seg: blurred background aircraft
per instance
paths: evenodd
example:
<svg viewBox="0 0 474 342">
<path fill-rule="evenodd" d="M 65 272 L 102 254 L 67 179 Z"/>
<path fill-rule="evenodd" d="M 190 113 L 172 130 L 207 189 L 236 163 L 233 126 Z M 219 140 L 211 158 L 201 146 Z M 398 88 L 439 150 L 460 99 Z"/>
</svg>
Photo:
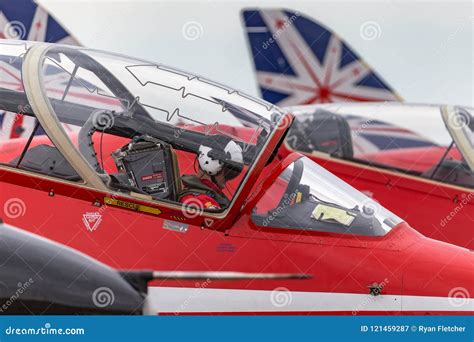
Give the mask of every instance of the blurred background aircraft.
<svg viewBox="0 0 474 342">
<path fill-rule="evenodd" d="M 246 22 L 239 15 L 243 8 L 254 5 L 296 9 L 292 14 L 303 17 L 307 14 L 337 31 L 344 39 L 340 47 L 349 50 L 351 56 L 356 56 L 372 67 L 373 72 L 368 81 L 386 88 L 385 94 L 379 94 L 373 99 L 390 100 L 404 99 L 411 102 L 446 103 L 473 106 L 472 65 L 473 61 L 472 2 L 459 2 L 454 6 L 448 3 L 413 3 L 399 2 L 362 4 L 352 1 L 342 3 L 316 2 L 278 2 L 272 1 L 217 3 L 190 2 L 184 3 L 160 2 L 107 2 L 0 0 L 0 37 L 74 44 L 116 51 L 170 64 L 208 76 L 256 95 L 261 95 L 261 85 L 257 84 L 243 26 Z M 34 119 L 0 112 L 0 140 L 27 136 L 33 128 Z M 6 83 L 18 80 L 18 73 L 0 68 L 0 79 Z M 270 53 L 278 44 L 270 44 L 261 52 Z M 282 104 L 303 104 L 309 98 Z M 308 23 L 307 30 L 314 30 L 316 23 Z M 276 102 L 272 92 L 265 99 Z M 327 34 L 337 37 L 331 30 L 327 28 Z M 183 12 L 183 3 L 188 9 Z M 335 97 L 331 101 L 341 100 Z"/>
<path fill-rule="evenodd" d="M 472 14 L 473 6 L 471 1 L 451 3 L 447 1 L 408 2 L 404 1 L 374 2 L 346 1 L 342 2 L 320 1 L 254 1 L 214 2 L 192 1 L 184 2 L 162 1 L 47 1 L 43 0 L 37 2 L 84 46 L 114 51 L 139 56 L 199 73 L 257 95 L 253 66 L 246 43 L 247 38 L 242 29 L 241 10 L 245 7 L 291 8 L 317 20 L 336 32 L 407 101 L 453 103 L 472 107 L 472 74 L 473 52 Z M 23 8 L 23 2 L 32 0 L 1 0 Z M 374 35 L 360 33 L 374 22 Z"/>
</svg>

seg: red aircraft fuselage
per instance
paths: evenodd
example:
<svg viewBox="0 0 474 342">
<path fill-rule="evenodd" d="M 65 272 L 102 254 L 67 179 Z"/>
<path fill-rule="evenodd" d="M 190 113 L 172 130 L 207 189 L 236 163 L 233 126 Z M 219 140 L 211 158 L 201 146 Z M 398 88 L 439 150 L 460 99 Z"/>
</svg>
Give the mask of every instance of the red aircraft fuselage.
<svg viewBox="0 0 474 342">
<path fill-rule="evenodd" d="M 470 249 L 474 249 L 474 193 L 471 189 L 409 174 L 375 166 L 379 164 L 401 169 L 409 169 L 415 172 L 422 172 L 434 168 L 444 152 L 442 148 L 425 147 L 409 149 L 395 150 L 358 157 L 375 165 L 369 165 L 331 157 L 324 153 L 308 153 L 300 152 L 365 194 L 371 197 L 406 221 L 419 232 L 428 237 Z M 280 158 L 283 158 L 294 151 L 285 143 L 280 149 Z M 453 159 L 459 159 L 459 152 L 455 149 L 448 155 Z M 423 155 L 423 159 L 417 160 L 419 155 Z"/>
<path fill-rule="evenodd" d="M 257 272 L 300 272 L 314 275 L 312 280 L 298 281 L 184 282 L 157 282 L 150 288 L 148 308 L 150 313 L 170 314 L 179 313 L 262 313 L 361 314 L 472 314 L 474 255 L 470 250 L 427 238 L 403 221 L 383 237 L 372 237 L 257 226 L 251 219 L 252 210 L 259 199 L 259 190 L 270 186 L 287 166 L 300 156 L 295 153 L 282 158 L 286 151 L 280 150 L 280 156 L 264 169 L 255 183 L 253 193 L 243 205 L 238 219 L 231 224 L 216 230 L 201 224 L 183 223 L 183 212 L 152 202 L 115 193 L 106 193 L 76 184 L 5 166 L 0 166 L 0 201 L 7 212 L 3 217 L 4 221 L 73 247 L 115 268 L 123 269 L 226 270 Z M 421 201 L 431 184 L 346 163 L 314 158 L 327 168 L 359 188 L 373 191 L 376 199 L 384 204 L 391 198 L 397 198 L 400 216 L 409 216 L 408 223 L 415 219 L 417 229 L 426 233 L 431 231 L 417 215 L 425 215 L 424 205 L 433 214 L 441 211 L 437 203 L 457 194 L 456 189 L 432 191 L 430 203 Z M 123 138 L 109 137 L 103 143 L 104 166 L 108 172 L 114 171 L 113 161 L 108 157 L 112 151 L 126 143 Z M 20 153 L 25 142 L 19 140 L 3 143 L 1 148 L 3 160 L 15 159 Z M 181 152 L 178 156 L 182 173 L 193 173 L 194 159 Z M 119 206 L 106 205 L 107 198 L 127 204 Z M 46 137 L 35 137 L 33 144 L 49 143 Z M 415 197 L 420 199 L 420 206 L 410 205 Z M 136 211 L 138 205 L 148 209 Z"/>
</svg>

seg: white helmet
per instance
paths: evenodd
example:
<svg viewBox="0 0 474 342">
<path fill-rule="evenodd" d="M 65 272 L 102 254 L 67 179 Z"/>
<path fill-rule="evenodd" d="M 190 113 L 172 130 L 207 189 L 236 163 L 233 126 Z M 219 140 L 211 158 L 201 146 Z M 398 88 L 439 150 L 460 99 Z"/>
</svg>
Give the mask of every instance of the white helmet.
<svg viewBox="0 0 474 342">
<path fill-rule="evenodd" d="M 214 135 L 208 137 L 204 143 L 199 148 L 198 160 L 200 168 L 210 176 L 216 176 L 223 170 L 225 179 L 229 180 L 235 178 L 242 172 L 243 166 L 243 152 L 241 147 L 234 141 L 226 136 L 218 135 Z"/>
</svg>

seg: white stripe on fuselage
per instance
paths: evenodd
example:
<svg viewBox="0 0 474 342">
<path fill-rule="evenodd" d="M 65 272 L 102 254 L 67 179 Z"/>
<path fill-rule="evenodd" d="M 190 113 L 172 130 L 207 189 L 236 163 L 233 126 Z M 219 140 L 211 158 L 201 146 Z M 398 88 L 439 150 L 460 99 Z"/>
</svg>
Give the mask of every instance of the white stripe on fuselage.
<svg viewBox="0 0 474 342">
<path fill-rule="evenodd" d="M 193 288 L 165 287 L 150 287 L 145 312 L 149 314 L 164 313 L 170 314 L 187 313 L 203 313 L 210 312 L 214 313 L 277 312 L 346 312 L 355 314 L 366 311 L 388 311 L 392 312 L 405 311 L 462 311 L 466 312 L 474 310 L 474 299 L 467 298 L 460 302 L 447 297 L 386 295 L 372 296 L 368 294 L 338 293 L 312 292 L 249 290 L 221 289 L 212 289 L 200 287 Z"/>
</svg>

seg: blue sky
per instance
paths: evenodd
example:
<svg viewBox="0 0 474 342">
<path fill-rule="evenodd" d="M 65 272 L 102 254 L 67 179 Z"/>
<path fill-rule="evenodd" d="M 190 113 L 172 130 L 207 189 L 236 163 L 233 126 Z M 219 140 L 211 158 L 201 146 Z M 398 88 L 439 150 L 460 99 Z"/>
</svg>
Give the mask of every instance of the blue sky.
<svg viewBox="0 0 474 342">
<path fill-rule="evenodd" d="M 114 51 L 144 58 L 203 75 L 258 96 L 254 74 L 239 12 L 243 7 L 283 7 L 296 10 L 318 20 L 335 31 L 344 39 L 407 101 L 427 103 L 447 103 L 473 106 L 473 70 L 474 66 L 473 39 L 474 11 L 472 2 L 382 1 L 221 1 L 115 1 L 39 0 L 41 4 L 46 8 L 85 46 Z M 380 27 L 380 36 L 373 40 L 364 40 L 360 34 L 360 28 L 366 21 L 375 21 Z M 182 29 L 189 22 L 198 23 L 198 39 L 186 39 Z"/>
</svg>

